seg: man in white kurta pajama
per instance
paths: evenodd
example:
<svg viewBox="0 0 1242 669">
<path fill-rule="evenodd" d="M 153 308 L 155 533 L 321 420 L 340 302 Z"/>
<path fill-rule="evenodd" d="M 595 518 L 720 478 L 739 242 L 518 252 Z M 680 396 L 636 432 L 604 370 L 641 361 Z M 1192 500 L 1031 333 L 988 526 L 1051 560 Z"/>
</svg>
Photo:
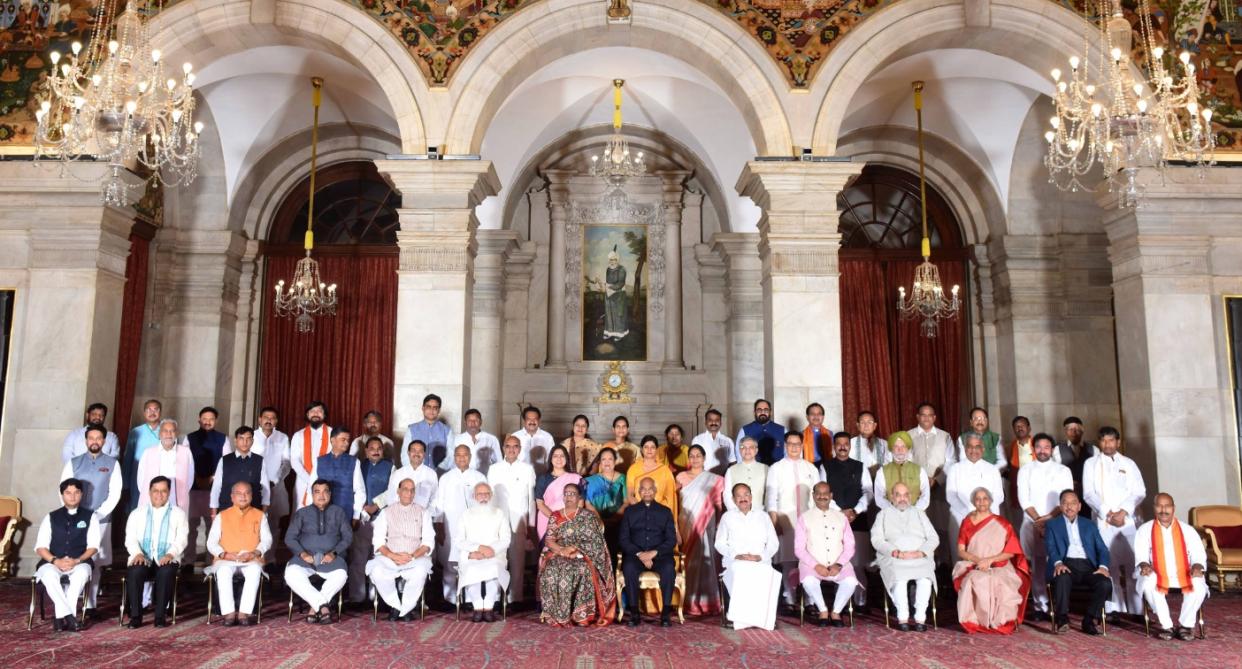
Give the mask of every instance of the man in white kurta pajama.
<svg viewBox="0 0 1242 669">
<path fill-rule="evenodd" d="M 1099 432 L 1097 454 L 1086 461 L 1083 468 L 1083 496 L 1086 503 L 1091 508 L 1103 541 L 1108 548 L 1112 564 L 1118 567 L 1109 571 L 1113 582 L 1112 598 L 1104 605 L 1108 614 L 1124 613 L 1141 614 L 1141 594 L 1134 584 L 1122 582 L 1121 575 L 1127 566 L 1135 562 L 1133 547 L 1137 523 L 1136 512 L 1146 493 L 1141 473 L 1134 461 L 1118 452 L 1120 445 L 1120 434 L 1112 427 L 1102 427 Z"/>
<path fill-rule="evenodd" d="M 723 569 L 723 581 L 730 598 L 727 615 L 734 628 L 760 627 L 770 630 L 774 629 L 782 574 L 771 566 L 771 558 L 779 551 L 780 544 L 770 517 L 761 510 L 752 508 L 752 495 L 748 484 L 738 483 L 725 493 L 733 502 L 733 508 L 725 512 L 719 521 L 714 547 L 721 558 Z"/>
<path fill-rule="evenodd" d="M 467 509 L 474 504 L 473 496 L 475 485 L 486 482 L 485 477 L 476 470 L 469 469 L 470 451 L 467 446 L 457 446 L 453 452 L 454 467 L 445 473 L 440 479 L 433 504 L 433 514 L 443 522 L 444 540 L 437 550 L 437 563 L 442 567 L 442 592 L 445 602 L 454 602 L 457 592 L 457 566 L 454 561 L 453 538 L 458 533 L 457 526 Z"/>
<path fill-rule="evenodd" d="M 1154 613 L 1162 628 L 1157 637 L 1166 640 L 1172 636 L 1187 641 L 1192 640 L 1198 612 L 1208 593 L 1205 572 L 1207 557 L 1203 543 L 1194 527 L 1177 519 L 1173 497 L 1162 492 L 1155 497 L 1155 520 L 1146 522 L 1136 530 L 1134 546 L 1136 590 L 1141 593 Z M 1174 629 L 1166 594 L 1170 588 L 1179 588 L 1183 596 L 1176 632 Z"/>
<path fill-rule="evenodd" d="M 799 517 L 810 505 L 810 492 L 819 480 L 819 474 L 814 465 L 802 459 L 802 434 L 797 432 L 789 432 L 786 436 L 785 458 L 773 464 L 769 469 L 766 482 L 765 505 L 777 530 L 781 546 L 776 559 L 779 567 L 785 575 L 786 601 L 791 607 L 795 605 L 799 581 L 797 565 L 798 558 L 795 552 L 795 530 Z"/>
<path fill-rule="evenodd" d="M 435 533 L 430 512 L 416 501 L 416 486 L 413 478 L 405 478 L 398 482 L 395 498 L 386 506 L 373 523 L 373 541 L 376 557 L 368 562 L 366 572 L 371 579 L 378 594 L 390 608 L 389 620 L 409 619 L 411 612 L 420 599 L 432 567 L 431 552 L 435 544 Z M 403 589 L 399 594 L 396 583 L 399 577 L 404 583 Z"/>
<path fill-rule="evenodd" d="M 472 622 L 494 622 L 496 618 L 492 609 L 501 591 L 509 588 L 510 579 L 507 562 L 507 551 L 512 535 L 507 512 L 493 505 L 491 487 L 484 481 L 474 486 L 475 505 L 465 511 L 454 529 L 453 545 L 458 573 L 457 591 L 464 590 L 474 610 Z"/>
<path fill-rule="evenodd" d="M 503 460 L 492 465 L 488 472 L 488 481 L 493 490 L 496 503 L 507 515 L 511 534 L 508 551 L 508 563 L 511 581 L 507 591 L 507 600 L 511 603 L 522 600 L 524 596 L 524 576 L 529 538 L 535 536 L 534 521 L 536 517 L 536 506 L 534 497 L 535 473 L 531 464 L 520 461 L 521 443 L 516 437 L 508 435 L 502 448 Z"/>
<path fill-rule="evenodd" d="M 1005 498 L 1004 486 L 999 471 L 993 462 L 983 459 L 984 447 L 982 436 L 972 432 L 963 435 L 965 459 L 955 464 L 947 473 L 946 494 L 953 520 L 947 529 L 950 543 L 950 553 L 956 560 L 958 539 L 962 522 L 974 509 L 971 498 L 974 490 L 980 487 L 987 488 L 992 499 L 992 512 L 999 514 Z"/>
</svg>

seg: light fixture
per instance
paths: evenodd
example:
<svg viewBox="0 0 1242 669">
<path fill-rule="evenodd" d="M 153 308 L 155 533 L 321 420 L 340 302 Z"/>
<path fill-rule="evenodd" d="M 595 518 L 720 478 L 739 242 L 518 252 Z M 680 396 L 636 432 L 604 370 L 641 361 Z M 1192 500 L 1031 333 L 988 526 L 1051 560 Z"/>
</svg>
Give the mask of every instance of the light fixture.
<svg viewBox="0 0 1242 669">
<path fill-rule="evenodd" d="M 922 94 L 924 82 L 915 80 L 913 87 L 917 124 L 922 230 L 921 249 L 923 262 L 917 267 L 909 301 L 904 287 L 900 287 L 897 305 L 898 312 L 903 320 L 922 318 L 921 330 L 924 337 L 936 338 L 939 320 L 955 318 L 960 310 L 959 286 L 953 285 L 950 300 L 945 297 L 938 269 L 930 260 L 931 249 L 930 238 L 928 233 L 922 114 Z"/>
<path fill-rule="evenodd" d="M 69 55 L 53 51 L 49 55 L 52 67 L 47 80 L 48 95 L 36 110 L 35 157 L 51 156 L 68 163 L 87 158 L 110 165 L 100 193 L 104 203 L 121 207 L 131 203 L 130 191 L 121 174 L 131 166 L 143 167 L 153 182 L 167 186 L 191 183 L 196 178 L 202 124 L 193 120 L 195 105 L 192 85 L 195 77 L 191 63 L 183 63 L 178 73 L 166 77 L 162 53 L 151 46 L 146 23 L 133 4 L 117 16 L 118 0 L 104 0 L 100 6 L 93 40 L 85 46 L 73 41 Z"/>
<path fill-rule="evenodd" d="M 314 315 L 326 316 L 335 315 L 337 302 L 337 284 L 326 285 L 320 278 L 318 263 L 312 258 L 315 185 L 319 114 L 324 79 L 314 76 L 311 80 L 313 88 L 312 99 L 314 110 L 313 116 L 310 179 L 307 225 L 304 241 L 305 256 L 298 261 L 292 281 L 286 293 L 284 279 L 278 281 L 275 287 L 276 294 L 274 305 L 277 317 L 295 317 L 298 333 L 308 333 L 314 330 Z"/>
<path fill-rule="evenodd" d="M 621 133 L 622 123 L 621 105 L 624 79 L 613 79 L 614 93 L 613 131 L 602 153 L 591 157 L 591 165 L 590 174 L 603 179 L 614 188 L 620 188 L 628 178 L 647 174 L 642 150 L 632 155 L 628 143 Z"/>
<path fill-rule="evenodd" d="M 1122 207 L 1136 207 L 1144 192 L 1136 177 L 1141 168 L 1155 168 L 1163 172 L 1170 160 L 1192 161 L 1201 171 L 1214 163 L 1215 139 L 1211 124 L 1213 110 L 1202 103 L 1190 52 L 1183 51 L 1175 60 L 1155 39 L 1150 0 L 1138 0 L 1140 47 L 1145 63 L 1131 61 L 1133 29 L 1129 20 L 1123 14 L 1121 0 L 1098 0 L 1099 18 L 1097 23 L 1099 47 L 1093 69 L 1090 30 L 1085 35 L 1082 53 L 1070 56 L 1068 73 L 1052 69 L 1056 112 L 1045 135 L 1049 147 L 1044 161 L 1050 172 L 1050 181 L 1063 190 L 1091 189 L 1080 181 L 1096 163 L 1100 164 Z M 1175 78 L 1172 68 L 1181 69 Z"/>
</svg>

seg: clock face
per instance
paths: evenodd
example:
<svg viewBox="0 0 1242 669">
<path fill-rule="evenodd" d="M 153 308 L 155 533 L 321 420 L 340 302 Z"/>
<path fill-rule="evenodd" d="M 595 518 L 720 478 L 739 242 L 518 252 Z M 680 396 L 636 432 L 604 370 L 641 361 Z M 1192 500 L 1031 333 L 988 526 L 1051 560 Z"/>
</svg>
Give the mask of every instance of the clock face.
<svg viewBox="0 0 1242 669">
<path fill-rule="evenodd" d="M 613 373 L 607 379 L 609 386 L 614 387 L 619 387 L 622 383 L 622 379 L 620 375 L 621 374 Z"/>
</svg>

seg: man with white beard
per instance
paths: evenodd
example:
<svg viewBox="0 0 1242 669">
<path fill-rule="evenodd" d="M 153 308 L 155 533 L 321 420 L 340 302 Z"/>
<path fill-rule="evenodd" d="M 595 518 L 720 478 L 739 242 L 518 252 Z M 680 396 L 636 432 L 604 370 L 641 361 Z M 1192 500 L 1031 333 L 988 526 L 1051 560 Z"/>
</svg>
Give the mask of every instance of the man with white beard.
<svg viewBox="0 0 1242 669">
<path fill-rule="evenodd" d="M 434 515 L 440 518 L 443 523 L 443 532 L 444 540 L 437 550 L 437 562 L 442 568 L 442 592 L 445 603 L 454 601 L 457 590 L 457 567 L 453 559 L 453 536 L 459 532 L 457 526 L 468 507 L 472 505 L 474 488 L 479 483 L 485 483 L 486 479 L 477 471 L 469 468 L 470 450 L 465 446 L 457 446 L 453 453 L 454 466 L 441 477 L 432 506 Z"/>
<path fill-rule="evenodd" d="M 473 608 L 472 622 L 495 622 L 494 605 L 502 590 L 507 590 L 511 581 L 507 563 L 507 551 L 511 536 L 508 514 L 493 504 L 492 488 L 485 481 L 474 485 L 475 505 L 464 512 L 454 530 L 453 543 L 454 557 L 458 574 L 458 591 L 464 590 Z"/>
</svg>

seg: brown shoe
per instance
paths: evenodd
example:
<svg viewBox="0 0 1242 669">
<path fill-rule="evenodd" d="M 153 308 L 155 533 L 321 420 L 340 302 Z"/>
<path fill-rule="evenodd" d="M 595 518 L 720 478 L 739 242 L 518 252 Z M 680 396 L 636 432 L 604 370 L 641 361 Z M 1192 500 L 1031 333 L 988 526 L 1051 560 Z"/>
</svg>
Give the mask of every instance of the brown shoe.
<svg viewBox="0 0 1242 669">
<path fill-rule="evenodd" d="M 484 612 L 484 621 L 488 623 L 493 623 L 497 621 L 497 617 L 493 610 L 488 610 Z"/>
<path fill-rule="evenodd" d="M 471 620 L 472 623 L 479 623 L 483 621 L 483 612 L 475 610 L 472 615 Z"/>
<path fill-rule="evenodd" d="M 238 625 L 238 613 L 231 613 L 229 614 L 225 614 L 224 618 L 223 625 L 227 627 L 230 627 Z"/>
<path fill-rule="evenodd" d="M 256 623 L 255 616 L 251 615 L 246 615 L 242 616 L 239 616 L 239 624 L 246 626 L 254 626 Z"/>
</svg>

